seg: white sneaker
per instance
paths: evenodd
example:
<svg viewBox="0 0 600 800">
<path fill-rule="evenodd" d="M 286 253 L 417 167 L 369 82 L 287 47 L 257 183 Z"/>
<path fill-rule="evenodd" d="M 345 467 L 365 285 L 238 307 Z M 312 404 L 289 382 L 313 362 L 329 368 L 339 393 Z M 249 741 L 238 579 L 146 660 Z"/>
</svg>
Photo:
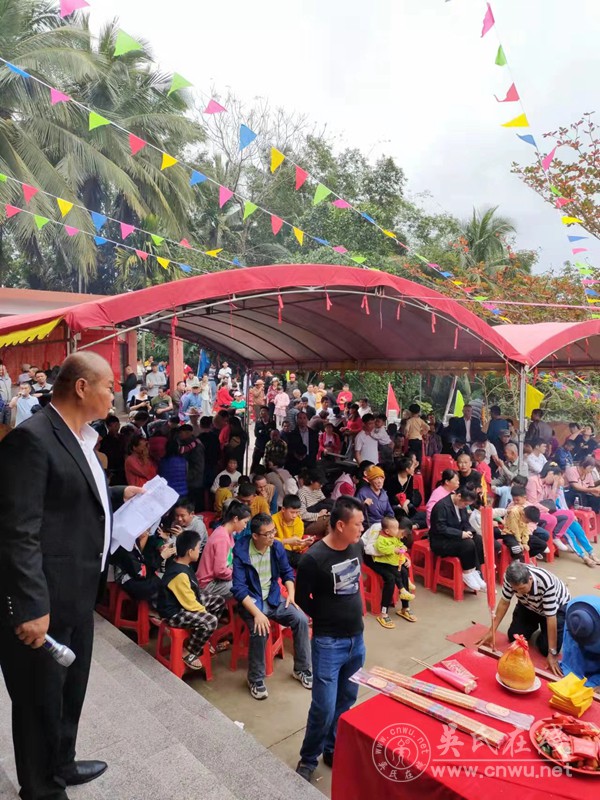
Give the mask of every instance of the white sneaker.
<svg viewBox="0 0 600 800">
<path fill-rule="evenodd" d="M 554 538 L 553 541 L 556 548 L 561 551 L 566 552 L 569 550 L 569 549 L 565 543 L 559 538 Z"/>
<path fill-rule="evenodd" d="M 487 585 L 485 581 L 482 577 L 479 572 L 475 571 L 475 573 L 474 574 L 479 584 L 479 588 L 482 590 L 486 590 L 487 589 Z"/>
<path fill-rule="evenodd" d="M 475 571 L 467 573 L 463 573 L 463 581 L 468 588 L 477 593 L 480 589 L 480 584 L 476 577 Z"/>
</svg>

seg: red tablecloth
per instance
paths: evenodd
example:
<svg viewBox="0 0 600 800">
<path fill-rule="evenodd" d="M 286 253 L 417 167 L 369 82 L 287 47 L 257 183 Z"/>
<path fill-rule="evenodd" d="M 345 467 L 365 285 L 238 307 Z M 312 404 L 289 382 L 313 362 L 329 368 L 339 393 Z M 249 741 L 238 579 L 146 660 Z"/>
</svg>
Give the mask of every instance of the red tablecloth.
<svg viewBox="0 0 600 800">
<path fill-rule="evenodd" d="M 494 718 L 457 708 L 462 713 L 512 735 L 498 753 L 464 733 L 450 729 L 437 720 L 387 697 L 379 695 L 355 707 L 341 717 L 338 728 L 332 782 L 332 800 L 400 800 L 466 798 L 475 800 L 512 797 L 516 800 L 547 800 L 551 798 L 569 798 L 583 800 L 600 797 L 600 777 L 577 775 L 566 776 L 561 769 L 539 755 L 530 742 L 528 731 L 521 731 Z M 511 693 L 496 682 L 497 661 L 474 650 L 467 649 L 453 656 L 478 678 L 478 687 L 474 695 L 510 709 L 532 715 L 537 719 L 550 716 L 553 712 L 548 702 L 551 694 L 544 680 L 538 692 L 525 695 Z M 582 718 L 600 725 L 600 703 L 594 702 Z M 417 676 L 431 683 L 444 684 L 427 670 Z M 408 771 L 404 764 L 416 765 Z"/>
</svg>

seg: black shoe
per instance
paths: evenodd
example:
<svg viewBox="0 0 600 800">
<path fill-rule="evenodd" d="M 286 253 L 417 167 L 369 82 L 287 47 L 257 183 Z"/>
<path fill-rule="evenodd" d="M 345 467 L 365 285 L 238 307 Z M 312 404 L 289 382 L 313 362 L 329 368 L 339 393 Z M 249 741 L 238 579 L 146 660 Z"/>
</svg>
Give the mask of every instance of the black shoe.
<svg viewBox="0 0 600 800">
<path fill-rule="evenodd" d="M 324 751 L 323 754 L 322 760 L 324 764 L 328 767 L 332 768 L 333 764 L 334 753 L 330 751 Z"/>
<path fill-rule="evenodd" d="M 93 780 L 101 775 L 106 771 L 108 766 L 106 762 L 93 760 L 87 761 L 76 761 L 67 768 L 62 771 L 59 776 L 68 786 L 84 784 Z"/>
<path fill-rule="evenodd" d="M 306 764 L 301 761 L 299 761 L 296 768 L 296 773 L 298 774 L 308 782 L 310 783 L 312 780 L 312 775 L 314 770 Z"/>
</svg>

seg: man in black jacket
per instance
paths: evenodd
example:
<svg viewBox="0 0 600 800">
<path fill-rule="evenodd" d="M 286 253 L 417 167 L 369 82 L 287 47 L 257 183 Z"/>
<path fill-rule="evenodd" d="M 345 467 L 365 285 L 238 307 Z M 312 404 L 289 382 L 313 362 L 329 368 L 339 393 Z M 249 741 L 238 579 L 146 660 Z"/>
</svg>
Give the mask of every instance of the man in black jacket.
<svg viewBox="0 0 600 800">
<path fill-rule="evenodd" d="M 477 441 L 482 432 L 480 421 L 472 416 L 472 406 L 468 404 L 463 407 L 463 417 L 452 417 L 449 422 L 448 429 L 448 440 L 459 439 L 469 445 Z"/>
<path fill-rule="evenodd" d="M 65 786 L 88 782 L 103 773 L 108 765 L 98 761 L 74 761 L 78 724 L 87 686 L 93 642 L 93 612 L 100 580 L 110 551 L 112 502 L 116 505 L 141 490 L 130 487 L 109 487 L 94 450 L 98 435 L 87 423 L 106 416 L 113 402 L 113 373 L 108 363 L 96 353 L 77 353 L 66 359 L 55 382 L 52 403 L 10 433 L 0 444 L 0 664 L 12 703 L 13 740 L 22 800 L 67 800 Z M 65 669 L 42 649 L 46 633 L 72 649 L 77 659 Z"/>
<path fill-rule="evenodd" d="M 304 412 L 300 412 L 297 416 L 296 420 L 297 426 L 295 430 L 291 432 L 287 440 L 288 448 L 288 454 L 286 466 L 292 474 L 297 475 L 301 468 L 309 468 L 315 467 L 318 450 L 318 435 L 316 431 L 308 427 L 308 415 Z M 307 449 L 305 457 L 304 452 L 303 447 Z M 298 455 L 303 454 L 302 459 Z"/>
</svg>

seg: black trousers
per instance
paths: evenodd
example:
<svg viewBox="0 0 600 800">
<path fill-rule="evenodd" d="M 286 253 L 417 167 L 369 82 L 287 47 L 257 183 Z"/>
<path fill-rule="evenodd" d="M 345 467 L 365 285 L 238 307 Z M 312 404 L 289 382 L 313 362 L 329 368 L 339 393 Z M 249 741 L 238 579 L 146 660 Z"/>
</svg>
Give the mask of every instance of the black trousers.
<svg viewBox="0 0 600 800">
<path fill-rule="evenodd" d="M 517 559 L 524 561 L 522 547 L 514 535 L 510 534 L 506 534 L 502 537 L 505 545 L 511 553 L 513 559 Z M 547 546 L 547 542 L 534 534 L 532 534 L 529 539 L 529 555 L 533 557 L 543 553 Z"/>
<path fill-rule="evenodd" d="M 531 610 L 518 601 L 513 614 L 512 621 L 507 633 L 509 641 L 513 642 L 516 634 L 522 634 L 528 641 L 532 636 L 540 627 L 540 634 L 537 641 L 537 646 L 542 655 L 548 656 L 548 641 L 547 622 L 545 617 Z M 566 605 L 557 611 L 557 649 L 559 653 L 562 647 L 565 623 L 565 613 Z"/>
<path fill-rule="evenodd" d="M 91 610 L 81 623 L 73 627 L 63 626 L 51 627 L 50 633 L 57 641 L 70 647 L 77 658 L 69 668 L 62 667 L 43 649 L 33 649 L 21 643 L 12 628 L 0 627 L 0 664 L 12 703 L 12 730 L 17 772 L 22 800 L 67 800 L 63 781 L 54 777 L 74 761 L 78 725 L 87 687 L 93 644 L 93 616 Z"/>
<path fill-rule="evenodd" d="M 484 559 L 482 537 L 475 533 L 472 538 L 464 539 L 449 537 L 441 539 L 437 538 L 432 542 L 430 541 L 432 552 L 436 555 L 443 557 L 447 557 L 451 556 L 459 558 L 463 570 L 469 570 L 480 567 L 484 563 Z"/>
<path fill-rule="evenodd" d="M 156 601 L 162 582 L 158 576 L 153 575 L 143 579 L 131 579 L 122 584 L 121 587 L 130 597 L 136 600 L 144 600 L 153 603 Z"/>
<path fill-rule="evenodd" d="M 404 589 L 408 590 L 408 585 L 409 575 L 407 566 L 405 564 L 399 569 L 393 565 L 384 563 L 378 562 L 373 559 L 369 565 L 378 574 L 383 578 L 383 586 L 381 602 L 382 607 L 386 608 L 390 608 L 394 606 L 393 597 L 395 588 Z M 409 605 L 408 601 L 402 599 L 401 603 L 403 608 L 407 608 Z"/>
</svg>

